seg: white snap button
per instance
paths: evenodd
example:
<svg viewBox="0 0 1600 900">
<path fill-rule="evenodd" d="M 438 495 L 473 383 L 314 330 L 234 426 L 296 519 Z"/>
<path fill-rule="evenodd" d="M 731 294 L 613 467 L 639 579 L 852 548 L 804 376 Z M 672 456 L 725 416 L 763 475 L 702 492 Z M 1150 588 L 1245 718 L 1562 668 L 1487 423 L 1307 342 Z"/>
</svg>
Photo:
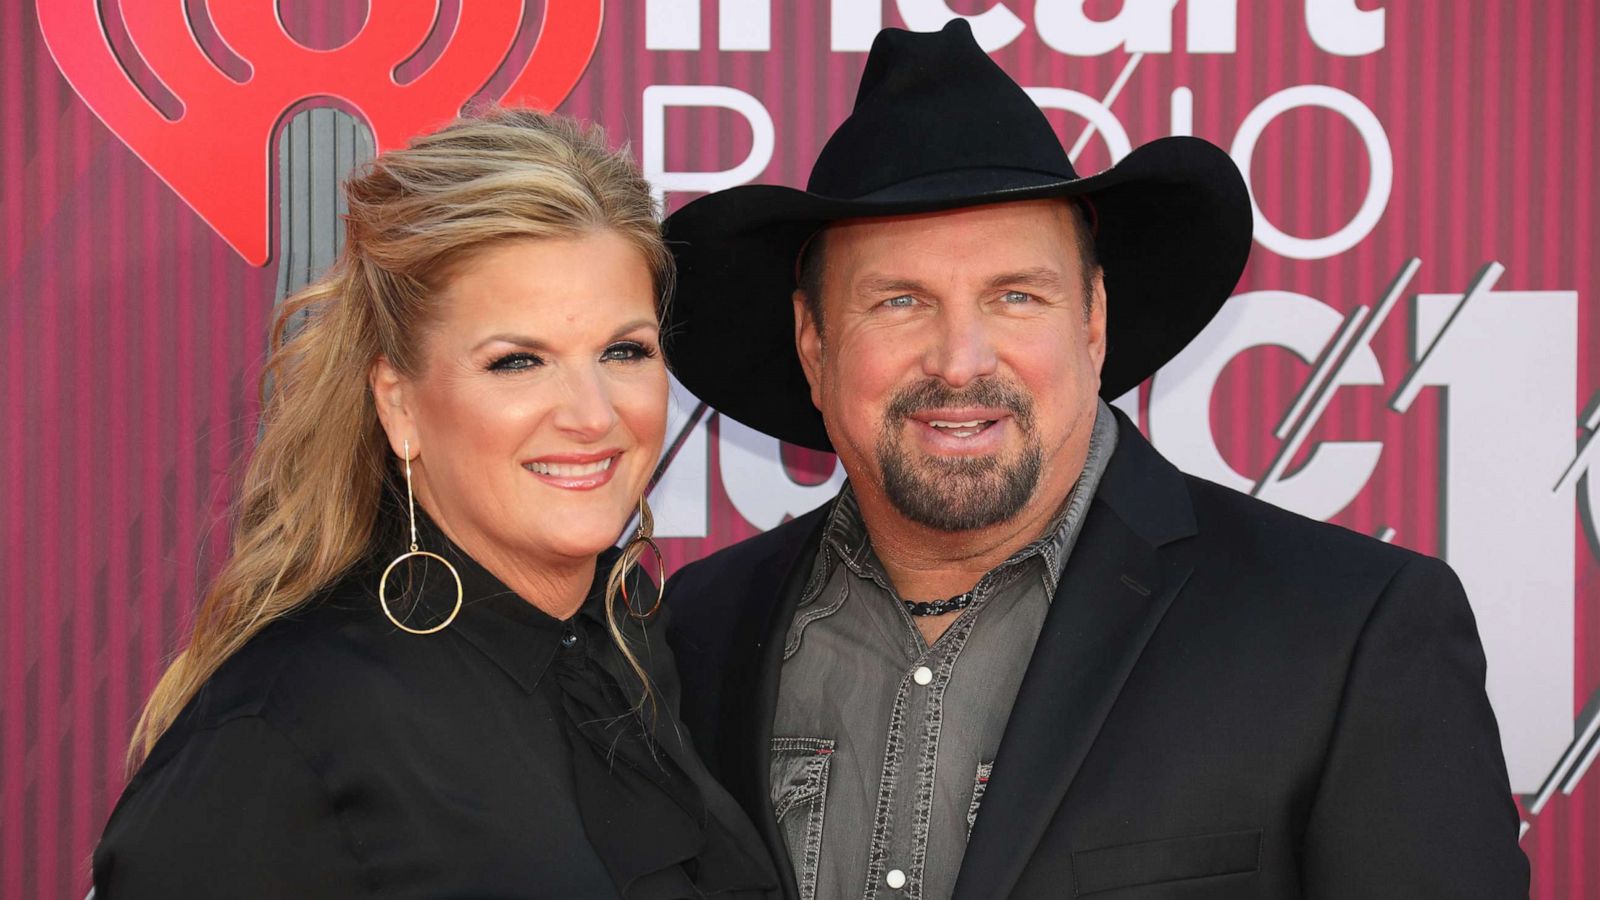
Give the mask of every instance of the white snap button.
<svg viewBox="0 0 1600 900">
<path fill-rule="evenodd" d="M 907 878 L 904 872 L 898 869 L 892 869 L 885 875 L 885 881 L 888 887 L 892 889 L 900 889 L 905 885 Z"/>
<path fill-rule="evenodd" d="M 933 679 L 933 673 L 931 669 L 925 666 L 921 666 L 916 669 L 913 674 L 913 680 L 919 685 L 927 685 L 931 683 Z"/>
</svg>

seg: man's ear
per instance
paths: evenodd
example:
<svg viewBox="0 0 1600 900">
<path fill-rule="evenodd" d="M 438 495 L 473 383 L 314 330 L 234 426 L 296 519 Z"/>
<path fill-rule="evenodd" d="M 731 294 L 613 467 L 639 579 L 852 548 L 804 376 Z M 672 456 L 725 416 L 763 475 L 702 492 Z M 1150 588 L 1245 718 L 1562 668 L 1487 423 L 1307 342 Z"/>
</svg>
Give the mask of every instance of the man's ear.
<svg viewBox="0 0 1600 900">
<path fill-rule="evenodd" d="M 369 372 L 369 384 L 374 398 L 377 414 L 384 429 L 393 452 L 401 458 L 407 458 L 406 443 L 409 442 L 409 454 L 413 459 L 421 450 L 420 442 L 410 409 L 408 393 L 408 382 L 385 357 L 381 356 L 373 362 Z"/>
<path fill-rule="evenodd" d="M 805 293 L 797 288 L 792 295 L 795 324 L 795 341 L 796 351 L 809 384 L 813 405 L 821 409 L 822 336 L 820 323 L 813 314 Z"/>
<path fill-rule="evenodd" d="M 1088 348 L 1097 374 L 1101 372 L 1107 349 L 1106 325 L 1107 321 L 1107 303 L 1103 275 L 1103 268 L 1097 267 L 1092 277 L 1090 305 L 1087 311 L 1086 334 Z"/>
</svg>

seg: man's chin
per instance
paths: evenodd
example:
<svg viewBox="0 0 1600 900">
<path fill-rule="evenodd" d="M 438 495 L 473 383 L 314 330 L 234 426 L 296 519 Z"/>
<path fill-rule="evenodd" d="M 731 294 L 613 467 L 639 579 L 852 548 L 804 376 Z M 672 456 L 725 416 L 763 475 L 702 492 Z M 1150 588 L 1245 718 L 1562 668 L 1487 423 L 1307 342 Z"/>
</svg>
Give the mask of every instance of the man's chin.
<svg viewBox="0 0 1600 900">
<path fill-rule="evenodd" d="M 950 466 L 921 467 L 917 472 L 890 471 L 885 473 L 885 494 L 896 510 L 911 522 L 940 531 L 953 532 L 971 531 L 997 525 L 1012 519 L 1024 509 L 1032 496 L 1036 480 L 1018 476 L 1015 470 L 1004 469 L 990 463 L 982 472 L 962 471 L 968 467 Z"/>
<path fill-rule="evenodd" d="M 927 498 L 921 501 L 903 502 L 903 498 L 891 496 L 891 502 L 900 515 L 912 523 L 938 531 L 953 533 L 973 531 L 1001 524 L 1015 517 L 1021 509 L 999 508 L 993 504 L 981 502 L 966 502 L 945 496 L 923 495 Z"/>
<path fill-rule="evenodd" d="M 990 482 L 998 483 L 1000 475 L 1009 467 L 1017 465 L 1015 461 L 1006 459 L 1007 454 L 996 452 L 977 454 L 948 454 L 920 452 L 908 455 L 902 466 L 913 476 L 927 483 L 935 483 L 939 480 L 954 477 L 981 480 L 988 474 Z"/>
</svg>

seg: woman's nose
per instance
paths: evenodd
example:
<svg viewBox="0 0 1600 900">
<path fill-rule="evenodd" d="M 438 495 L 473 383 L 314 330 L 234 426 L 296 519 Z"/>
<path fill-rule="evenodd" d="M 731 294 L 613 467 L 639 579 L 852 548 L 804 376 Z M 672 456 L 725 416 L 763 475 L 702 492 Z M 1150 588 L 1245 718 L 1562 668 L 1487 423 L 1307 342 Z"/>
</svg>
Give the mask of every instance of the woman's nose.
<svg viewBox="0 0 1600 900">
<path fill-rule="evenodd" d="M 591 367 L 569 372 L 563 380 L 565 395 L 557 408 L 554 423 L 557 427 L 581 440 L 590 441 L 598 440 L 611 431 L 618 419 L 616 411 L 601 373 Z"/>
</svg>

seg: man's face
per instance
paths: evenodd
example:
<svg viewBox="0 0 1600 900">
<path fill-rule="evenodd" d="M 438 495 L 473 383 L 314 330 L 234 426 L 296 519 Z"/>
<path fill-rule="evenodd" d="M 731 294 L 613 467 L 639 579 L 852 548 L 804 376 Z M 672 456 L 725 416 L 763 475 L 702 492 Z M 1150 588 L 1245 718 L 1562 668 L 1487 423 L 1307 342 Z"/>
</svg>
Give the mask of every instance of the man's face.
<svg viewBox="0 0 1600 900">
<path fill-rule="evenodd" d="M 910 216 L 847 220 L 827 228 L 819 324 L 798 292 L 795 298 L 798 351 L 830 438 L 865 505 L 882 499 L 908 521 L 947 532 L 985 528 L 1059 505 L 1080 472 L 1092 427 L 1105 348 L 1105 302 L 1098 271 L 1085 281 L 1073 218 L 1065 200 L 1033 200 Z"/>
</svg>

